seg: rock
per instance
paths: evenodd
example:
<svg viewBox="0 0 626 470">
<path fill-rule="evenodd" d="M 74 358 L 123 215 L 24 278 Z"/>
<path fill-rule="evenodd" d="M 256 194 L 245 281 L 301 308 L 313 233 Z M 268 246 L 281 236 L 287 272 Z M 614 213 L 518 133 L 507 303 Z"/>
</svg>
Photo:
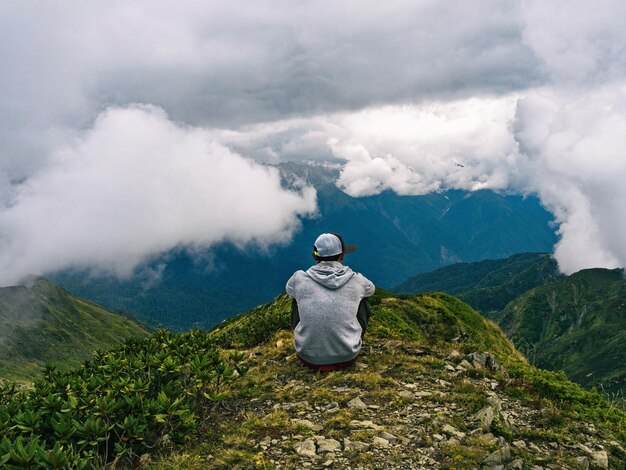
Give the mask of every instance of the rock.
<svg viewBox="0 0 626 470">
<path fill-rule="evenodd" d="M 590 463 L 592 468 L 597 468 L 608 469 L 608 455 L 606 451 L 596 451 L 591 453 L 589 457 L 590 459 Z"/>
<path fill-rule="evenodd" d="M 462 357 L 462 355 L 459 351 L 455 350 L 452 350 L 449 355 L 448 358 L 453 359 L 458 359 Z"/>
<path fill-rule="evenodd" d="M 472 365 L 475 368 L 480 369 L 485 368 L 486 364 L 486 359 L 485 355 L 477 352 L 474 352 L 467 355 L 466 358 Z"/>
<path fill-rule="evenodd" d="M 397 437 L 389 433 L 383 431 L 383 432 L 380 433 L 379 436 L 384 439 L 391 443 L 395 443 L 397 441 Z"/>
<path fill-rule="evenodd" d="M 611 446 L 615 447 L 623 453 L 626 453 L 626 451 L 623 446 L 618 443 L 617 441 L 613 440 L 609 441 L 609 443 Z"/>
<path fill-rule="evenodd" d="M 358 441 L 352 441 L 348 438 L 344 438 L 343 442 L 344 444 L 344 450 L 347 451 L 354 451 L 361 452 L 365 451 L 369 449 L 370 445 L 364 442 Z"/>
<path fill-rule="evenodd" d="M 487 406 L 481 410 L 475 415 L 475 419 L 479 421 L 481 426 L 481 429 L 486 432 L 490 430 L 494 419 L 494 410 L 491 406 Z"/>
<path fill-rule="evenodd" d="M 501 365 L 498 362 L 495 356 L 491 353 L 485 353 L 486 359 L 487 359 L 486 364 L 487 368 L 488 368 L 493 371 L 497 371 L 502 369 Z"/>
<path fill-rule="evenodd" d="M 474 352 L 465 357 L 471 363 L 473 367 L 478 369 L 485 368 L 495 371 L 501 370 L 501 367 L 497 361 L 496 356 L 489 352 L 480 353 Z"/>
<path fill-rule="evenodd" d="M 495 436 L 491 433 L 487 433 L 482 435 L 478 438 L 483 442 L 488 443 L 491 443 L 495 438 Z"/>
<path fill-rule="evenodd" d="M 501 402 L 500 398 L 496 395 L 492 393 L 487 399 L 487 403 L 488 403 L 493 407 L 495 415 L 496 414 L 500 414 L 501 410 Z"/>
<path fill-rule="evenodd" d="M 332 452 L 336 452 L 341 451 L 341 446 L 340 442 L 334 439 L 322 439 L 317 441 L 318 448 L 318 452 L 321 453 Z"/>
<path fill-rule="evenodd" d="M 313 439 L 309 438 L 304 441 L 295 443 L 293 447 L 297 454 L 306 457 L 316 457 L 316 448 L 315 443 Z"/>
<path fill-rule="evenodd" d="M 376 447 L 378 447 L 385 448 L 389 446 L 389 441 L 383 438 L 379 437 L 374 437 L 372 441 L 372 445 Z"/>
<path fill-rule="evenodd" d="M 364 370 L 368 368 L 368 365 L 364 363 L 360 362 L 358 362 L 355 364 L 355 368 L 358 370 Z"/>
<path fill-rule="evenodd" d="M 524 467 L 524 461 L 521 459 L 516 459 L 506 466 L 506 470 L 522 470 Z"/>
<path fill-rule="evenodd" d="M 503 463 L 510 459 L 511 454 L 509 445 L 506 442 L 501 448 L 491 454 L 485 459 L 484 463 L 488 465 L 498 465 Z"/>
<path fill-rule="evenodd" d="M 447 365 L 446 365 L 445 369 L 449 371 L 454 372 L 456 371 L 455 367 L 449 364 Z"/>
<path fill-rule="evenodd" d="M 283 347 L 284 343 L 283 340 L 278 340 L 276 343 L 276 347 L 279 348 Z"/>
<path fill-rule="evenodd" d="M 444 436 L 440 434 L 436 433 L 432 435 L 432 438 L 437 441 L 440 441 L 444 439 Z"/>
<path fill-rule="evenodd" d="M 464 359 L 460 362 L 459 366 L 462 367 L 467 370 L 473 368 L 472 364 L 465 359 Z"/>
<path fill-rule="evenodd" d="M 465 437 L 465 433 L 458 431 L 457 429 L 450 425 L 447 424 L 443 426 L 442 431 L 447 434 L 455 437 L 459 439 L 463 439 Z"/>
<path fill-rule="evenodd" d="M 377 430 L 383 430 L 382 426 L 376 424 L 369 420 L 361 421 L 356 420 L 352 420 L 350 423 L 350 427 L 353 428 L 367 428 Z"/>
<path fill-rule="evenodd" d="M 323 426 L 314 423 L 309 420 L 305 419 L 292 419 L 291 421 L 293 424 L 303 426 L 315 432 L 321 431 L 323 428 Z"/>
<path fill-rule="evenodd" d="M 414 394 L 411 392 L 407 390 L 403 390 L 398 393 L 398 396 L 402 398 L 414 398 Z"/>
<path fill-rule="evenodd" d="M 354 408 L 363 410 L 367 409 L 367 405 L 358 397 L 356 397 L 348 402 L 347 405 L 350 408 Z"/>
<path fill-rule="evenodd" d="M 514 446 L 520 449 L 525 449 L 526 447 L 526 443 L 522 440 L 517 440 L 512 442 L 513 446 Z"/>
<path fill-rule="evenodd" d="M 589 468 L 589 461 L 588 457 L 585 456 L 581 456 L 574 459 L 576 463 L 576 468 L 580 470 L 588 470 Z"/>
<path fill-rule="evenodd" d="M 414 394 L 414 395 L 416 398 L 420 398 L 429 397 L 433 395 L 432 392 L 424 391 L 419 391 Z"/>
</svg>

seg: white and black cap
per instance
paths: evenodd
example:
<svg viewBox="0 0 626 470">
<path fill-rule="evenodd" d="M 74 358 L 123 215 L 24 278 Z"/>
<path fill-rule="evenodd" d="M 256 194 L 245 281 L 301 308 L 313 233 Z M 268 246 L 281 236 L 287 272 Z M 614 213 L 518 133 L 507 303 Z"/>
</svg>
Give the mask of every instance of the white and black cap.
<svg viewBox="0 0 626 470">
<path fill-rule="evenodd" d="M 314 255 L 322 258 L 334 256 L 344 253 L 350 253 L 356 250 L 356 245 L 348 245 L 344 244 L 343 239 L 340 234 L 330 233 L 322 233 L 316 240 L 314 246 Z"/>
</svg>

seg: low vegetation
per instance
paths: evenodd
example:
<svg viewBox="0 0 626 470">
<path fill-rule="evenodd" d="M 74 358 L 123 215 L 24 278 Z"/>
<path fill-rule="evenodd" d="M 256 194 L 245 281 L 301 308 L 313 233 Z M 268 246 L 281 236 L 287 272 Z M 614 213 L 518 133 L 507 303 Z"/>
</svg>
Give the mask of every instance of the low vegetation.
<svg viewBox="0 0 626 470">
<path fill-rule="evenodd" d="M 240 357 L 234 354 L 228 359 L 221 358 L 218 349 L 205 332 L 195 331 L 181 335 L 160 331 L 145 339 L 129 339 L 122 347 L 106 352 L 97 352 L 94 358 L 72 372 L 62 372 L 49 367 L 45 372 L 45 378 L 36 382 L 33 389 L 20 391 L 11 385 L 0 389 L 0 465 L 36 468 L 100 467 L 109 464 L 124 466 L 137 463 L 141 455 L 170 448 L 187 442 L 203 424 L 215 418 L 212 414 L 215 404 L 228 396 L 233 381 L 247 370 L 238 364 Z"/>
<path fill-rule="evenodd" d="M 583 459 L 601 460 L 606 456 L 613 469 L 626 464 L 626 414 L 610 404 L 601 394 L 584 390 L 559 374 L 538 370 L 527 363 L 496 326 L 453 297 L 441 293 L 401 297 L 380 290 L 372 300 L 372 317 L 360 359 L 348 369 L 321 374 L 302 367 L 293 353 L 290 324 L 290 300 L 283 294 L 271 303 L 223 323 L 210 332 L 193 331 L 182 335 L 159 331 L 145 339 L 129 339 L 121 347 L 97 353 L 94 359 L 67 373 L 49 368 L 32 389 L 19 391 L 10 386 L 0 389 L 0 465 L 36 468 L 139 467 L 157 469 L 186 468 L 288 468 L 317 467 L 390 468 L 404 465 L 431 468 L 473 468 L 495 459 L 531 468 L 534 463 L 572 469 Z M 479 416 L 487 410 L 492 414 L 488 423 Z"/>
</svg>

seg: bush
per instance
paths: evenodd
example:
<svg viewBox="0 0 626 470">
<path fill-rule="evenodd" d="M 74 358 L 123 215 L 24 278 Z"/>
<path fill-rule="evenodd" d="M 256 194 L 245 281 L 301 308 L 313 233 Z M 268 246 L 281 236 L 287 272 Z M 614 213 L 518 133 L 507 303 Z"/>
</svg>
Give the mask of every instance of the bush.
<svg viewBox="0 0 626 470">
<path fill-rule="evenodd" d="M 65 373 L 50 367 L 45 370 L 45 379 L 35 383 L 34 390 L 17 391 L 14 385 L 0 388 L 0 435 L 4 436 L 0 444 L 0 465 L 36 468 L 74 468 L 98 466 L 107 464 L 132 465 L 139 455 L 165 449 L 173 444 L 182 443 L 192 436 L 200 420 L 213 411 L 217 402 L 227 397 L 231 382 L 247 371 L 239 362 L 241 357 L 236 354 L 227 361 L 220 358 L 220 351 L 206 332 L 194 331 L 184 334 L 173 334 L 166 331 L 159 331 L 144 339 L 130 339 L 120 348 L 106 352 L 96 352 L 94 359 L 85 363 L 77 370 Z"/>
</svg>

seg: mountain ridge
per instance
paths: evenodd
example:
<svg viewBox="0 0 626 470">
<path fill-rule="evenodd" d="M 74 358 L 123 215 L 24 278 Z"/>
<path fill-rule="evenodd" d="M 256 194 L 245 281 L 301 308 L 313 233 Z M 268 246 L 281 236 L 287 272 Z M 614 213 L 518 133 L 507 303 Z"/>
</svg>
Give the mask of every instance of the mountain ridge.
<svg viewBox="0 0 626 470">
<path fill-rule="evenodd" d="M 499 313 L 492 316 L 519 347 L 539 366 L 554 370 L 562 370 L 575 381 L 588 387 L 597 386 L 610 393 L 626 391 L 626 278 L 622 269 L 613 270 L 594 268 L 581 271 L 534 288 L 512 301 Z"/>
<path fill-rule="evenodd" d="M 94 303 L 73 296 L 44 278 L 34 276 L 27 278 L 24 285 L 0 288 L 0 378 L 27 381 L 34 379 L 45 365 L 55 365 L 63 369 L 78 365 L 98 349 L 107 349 L 133 335 L 142 336 L 148 332 L 133 320 L 122 315 L 109 312 Z"/>
<path fill-rule="evenodd" d="M 417 293 L 424 290 L 437 289 L 456 295 L 489 318 L 497 322 L 518 347 L 536 365 L 553 370 L 563 370 L 570 378 L 587 387 L 596 386 L 608 393 L 623 395 L 626 391 L 626 349 L 621 345 L 626 343 L 626 319 L 623 310 L 626 299 L 626 283 L 623 270 L 611 270 L 599 268 L 582 270 L 567 277 L 559 273 L 555 262 L 546 254 L 528 254 L 515 255 L 507 259 L 455 265 L 410 278 L 396 287 L 396 291 Z"/>
</svg>

